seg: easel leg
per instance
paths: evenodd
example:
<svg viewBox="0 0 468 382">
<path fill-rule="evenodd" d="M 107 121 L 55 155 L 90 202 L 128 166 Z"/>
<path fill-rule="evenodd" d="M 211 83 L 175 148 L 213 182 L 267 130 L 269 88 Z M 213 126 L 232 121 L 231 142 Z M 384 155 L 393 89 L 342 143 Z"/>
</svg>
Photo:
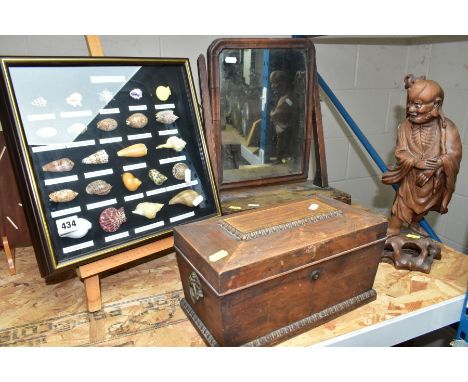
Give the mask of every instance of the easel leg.
<svg viewBox="0 0 468 382">
<path fill-rule="evenodd" d="M 102 305 L 101 298 L 100 283 L 99 274 L 83 279 L 84 283 L 87 301 L 88 311 L 91 312 L 95 312 L 101 309 Z"/>
<path fill-rule="evenodd" d="M 16 274 L 16 270 L 14 260 L 14 247 L 12 252 L 11 250 L 8 242 L 8 238 L 6 236 L 2 236 L 2 242 L 6 258 L 7 258 L 8 265 L 9 271 L 11 275 L 15 275 Z"/>
</svg>

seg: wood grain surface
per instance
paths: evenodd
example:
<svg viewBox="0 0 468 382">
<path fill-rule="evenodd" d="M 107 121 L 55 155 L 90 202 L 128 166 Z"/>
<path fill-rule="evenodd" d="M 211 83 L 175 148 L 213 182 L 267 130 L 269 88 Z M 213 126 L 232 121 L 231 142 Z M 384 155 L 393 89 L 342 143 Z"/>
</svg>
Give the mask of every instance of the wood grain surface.
<svg viewBox="0 0 468 382">
<path fill-rule="evenodd" d="M 82 282 L 72 273 L 68 279 L 48 284 L 40 277 L 31 247 L 18 248 L 17 267 L 17 276 L 9 276 L 6 262 L 0 262 L 0 342 L 0 346 L 198 346 L 205 346 L 203 341 L 180 308 L 179 302 L 183 295 L 179 274 L 174 254 L 150 259 L 133 267 L 115 272 L 102 279 L 104 309 L 95 313 L 87 313 Z M 468 279 L 468 256 L 462 254 L 444 246 L 441 261 L 435 261 L 430 274 L 395 269 L 390 265 L 382 262 L 379 266 L 374 286 L 378 299 L 331 321 L 282 343 L 281 346 L 307 346 L 442 302 L 465 293 Z"/>
</svg>

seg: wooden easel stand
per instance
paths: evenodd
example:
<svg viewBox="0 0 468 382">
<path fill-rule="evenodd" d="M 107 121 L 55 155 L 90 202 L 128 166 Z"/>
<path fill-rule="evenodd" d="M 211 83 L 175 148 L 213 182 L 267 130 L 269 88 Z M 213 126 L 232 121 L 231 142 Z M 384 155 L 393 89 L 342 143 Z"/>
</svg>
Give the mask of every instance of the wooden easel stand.
<svg viewBox="0 0 468 382">
<path fill-rule="evenodd" d="M 174 240 L 171 236 L 137 248 L 130 250 L 78 267 L 76 273 L 84 282 L 88 311 L 95 312 L 102 308 L 102 304 L 100 282 L 100 275 L 104 272 L 145 257 L 153 255 L 167 250 L 173 248 Z M 85 37 L 89 52 L 91 56 L 105 56 L 100 42 L 99 36 L 87 35 Z"/>
</svg>

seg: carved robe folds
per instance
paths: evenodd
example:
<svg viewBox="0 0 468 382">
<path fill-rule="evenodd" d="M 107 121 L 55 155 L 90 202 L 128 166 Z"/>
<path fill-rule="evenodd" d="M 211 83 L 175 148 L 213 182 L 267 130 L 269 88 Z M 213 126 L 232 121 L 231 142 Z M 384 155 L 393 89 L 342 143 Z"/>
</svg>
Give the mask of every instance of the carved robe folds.
<svg viewBox="0 0 468 382">
<path fill-rule="evenodd" d="M 383 183 L 388 184 L 400 183 L 392 209 L 392 214 L 410 224 L 419 220 L 430 210 L 445 213 L 455 188 L 455 183 L 461 157 L 461 142 L 456 126 L 447 118 L 445 130 L 435 123 L 432 128 L 414 124 L 406 120 L 399 126 L 396 151 L 397 165 L 396 169 L 389 171 L 382 176 Z M 443 164 L 436 171 L 418 169 L 414 167 L 418 161 L 426 159 L 440 158 Z"/>
</svg>

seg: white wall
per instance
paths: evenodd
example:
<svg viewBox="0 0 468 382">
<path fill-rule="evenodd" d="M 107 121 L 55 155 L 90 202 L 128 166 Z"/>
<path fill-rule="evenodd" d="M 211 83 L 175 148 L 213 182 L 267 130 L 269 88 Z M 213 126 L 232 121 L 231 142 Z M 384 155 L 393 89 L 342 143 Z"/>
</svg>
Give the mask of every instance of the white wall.
<svg viewBox="0 0 468 382">
<path fill-rule="evenodd" d="M 445 92 L 444 114 L 456 123 L 463 141 L 464 155 L 453 198 L 446 216 L 430 212 L 427 219 L 443 242 L 463 252 L 468 254 L 468 130 L 467 126 L 468 112 L 468 37 L 428 37 L 419 39 L 403 38 L 315 38 L 318 71 L 322 76 L 386 163 L 394 163 L 395 134 L 398 124 L 404 117 L 404 109 L 406 98 L 403 82 L 404 74 L 424 75 L 440 83 Z M 362 146 L 354 137 L 349 127 L 322 92 L 322 108 L 328 169 L 330 185 L 350 193 L 354 201 L 376 208 L 389 209 L 392 204 L 394 193 L 391 187 L 382 185 L 380 181 L 380 172 Z"/>
<path fill-rule="evenodd" d="M 440 83 L 446 92 L 444 111 L 458 126 L 463 140 L 465 153 L 457 183 L 457 188 L 446 215 L 430 214 L 427 219 L 445 243 L 468 254 L 468 132 L 467 126 L 468 96 L 468 38 L 447 37 L 405 38 L 376 37 L 371 38 L 343 37 L 339 38 L 315 38 L 318 70 L 386 163 L 394 163 L 395 134 L 398 123 L 404 118 L 405 94 L 402 77 L 409 72 L 418 75 L 424 74 Z M 392 204 L 394 194 L 391 188 L 380 183 L 380 172 L 346 124 L 322 92 L 322 108 L 329 178 L 331 186 L 349 192 L 355 201 L 367 206 L 387 210 Z M 210 43 L 219 36 L 101 36 L 105 56 L 186 57 L 190 59 L 195 82 L 198 87 L 196 59 L 201 52 L 205 54 Z M 87 56 L 88 52 L 83 36 L 0 36 L 0 55 L 68 55 Z"/>
</svg>

